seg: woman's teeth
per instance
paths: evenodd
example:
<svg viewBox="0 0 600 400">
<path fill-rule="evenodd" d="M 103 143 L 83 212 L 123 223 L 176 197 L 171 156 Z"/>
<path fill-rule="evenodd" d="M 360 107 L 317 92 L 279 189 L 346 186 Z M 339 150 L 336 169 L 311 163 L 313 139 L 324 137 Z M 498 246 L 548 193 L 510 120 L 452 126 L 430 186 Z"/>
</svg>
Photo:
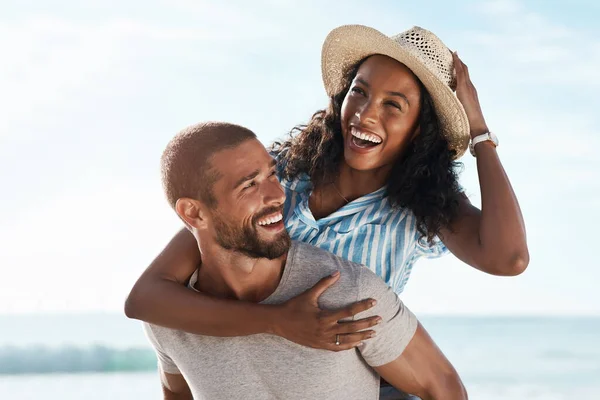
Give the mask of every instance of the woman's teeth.
<svg viewBox="0 0 600 400">
<path fill-rule="evenodd" d="M 351 131 L 352 136 L 356 138 L 376 144 L 380 144 L 382 141 L 382 139 L 376 135 L 372 134 L 367 134 L 357 131 L 353 128 Z"/>
<path fill-rule="evenodd" d="M 268 225 L 281 221 L 283 217 L 281 213 L 278 213 L 277 215 L 271 216 L 267 218 L 262 219 L 258 221 L 258 225 L 263 226 Z"/>
</svg>

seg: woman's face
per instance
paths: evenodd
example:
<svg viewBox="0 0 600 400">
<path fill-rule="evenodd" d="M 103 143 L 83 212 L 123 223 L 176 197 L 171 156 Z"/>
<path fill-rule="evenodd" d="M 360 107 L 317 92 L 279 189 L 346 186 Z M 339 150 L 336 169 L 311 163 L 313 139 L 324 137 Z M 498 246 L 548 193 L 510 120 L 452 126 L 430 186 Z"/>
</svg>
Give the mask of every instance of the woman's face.
<svg viewBox="0 0 600 400">
<path fill-rule="evenodd" d="M 341 125 L 344 144 L 344 157 L 347 164 L 355 170 L 366 171 L 392 166 L 412 139 L 418 133 L 417 126 L 420 109 L 420 89 L 417 79 L 406 66 L 386 56 L 374 55 L 365 60 L 359 68 L 341 107 Z"/>
</svg>

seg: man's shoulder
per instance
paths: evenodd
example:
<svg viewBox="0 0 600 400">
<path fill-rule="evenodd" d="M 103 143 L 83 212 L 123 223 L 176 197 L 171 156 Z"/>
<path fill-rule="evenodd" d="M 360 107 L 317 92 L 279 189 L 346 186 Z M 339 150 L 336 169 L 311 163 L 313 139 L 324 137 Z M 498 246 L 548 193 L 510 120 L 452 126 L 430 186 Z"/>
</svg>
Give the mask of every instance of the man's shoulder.
<svg viewBox="0 0 600 400">
<path fill-rule="evenodd" d="M 295 248 L 294 258 L 293 262 L 305 261 L 318 262 L 326 262 L 347 269 L 360 271 L 362 268 L 366 268 L 365 266 L 353 262 L 340 257 L 324 249 L 314 246 L 310 244 L 298 241 L 293 241 Z"/>
<path fill-rule="evenodd" d="M 365 273 L 370 272 L 367 267 L 342 258 L 324 249 L 302 242 L 294 241 L 295 250 L 291 260 L 288 260 L 295 265 L 301 274 L 316 274 L 322 278 L 337 271 L 341 273 L 340 279 L 329 291 L 333 289 L 337 286 L 347 289 L 352 287 L 358 289 L 361 283 L 361 276 Z"/>
<path fill-rule="evenodd" d="M 322 271 L 332 273 L 336 271 L 340 271 L 342 275 L 339 281 L 354 284 L 364 290 L 369 291 L 384 291 L 390 287 L 374 272 L 366 266 L 347 260 L 318 247 L 302 242 L 294 242 L 296 249 L 293 263 L 298 263 L 300 268 L 317 268 Z"/>
</svg>

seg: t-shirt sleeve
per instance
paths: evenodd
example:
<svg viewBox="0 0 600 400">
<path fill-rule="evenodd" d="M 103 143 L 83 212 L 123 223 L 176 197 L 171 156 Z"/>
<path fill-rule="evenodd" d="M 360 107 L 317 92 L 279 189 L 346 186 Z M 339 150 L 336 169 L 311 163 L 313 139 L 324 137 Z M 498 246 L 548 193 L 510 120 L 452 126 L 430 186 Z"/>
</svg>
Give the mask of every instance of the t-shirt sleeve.
<svg viewBox="0 0 600 400">
<path fill-rule="evenodd" d="M 377 301 L 376 306 L 362 313 L 356 315 L 354 319 L 360 319 L 375 315 L 379 315 L 382 319 L 381 323 L 372 328 L 378 333 L 375 337 L 364 341 L 364 345 L 359 348 L 363 358 L 370 366 L 375 367 L 389 363 L 399 357 L 412 339 L 416 331 L 418 323 L 416 316 L 408 309 L 393 290 L 389 287 L 375 274 L 364 266 L 361 270 L 359 285 L 359 300 L 372 298 Z"/>
<path fill-rule="evenodd" d="M 163 371 L 170 374 L 182 374 L 178 368 L 174 362 L 166 353 L 160 344 L 160 343 L 152 329 L 151 325 L 145 322 L 143 325 L 147 336 L 154 349 L 157 356 L 158 362 L 158 367 Z"/>
</svg>

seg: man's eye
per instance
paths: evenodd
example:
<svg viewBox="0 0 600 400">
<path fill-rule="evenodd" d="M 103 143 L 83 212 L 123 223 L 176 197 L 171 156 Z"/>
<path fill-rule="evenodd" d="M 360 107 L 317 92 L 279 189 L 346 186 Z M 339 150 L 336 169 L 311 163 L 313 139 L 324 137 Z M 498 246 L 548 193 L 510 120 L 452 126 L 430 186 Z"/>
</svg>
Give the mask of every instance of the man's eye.
<svg viewBox="0 0 600 400">
<path fill-rule="evenodd" d="M 248 189 L 254 186 L 255 186 L 256 183 L 253 181 L 250 182 L 243 187 L 243 190 Z"/>
</svg>

